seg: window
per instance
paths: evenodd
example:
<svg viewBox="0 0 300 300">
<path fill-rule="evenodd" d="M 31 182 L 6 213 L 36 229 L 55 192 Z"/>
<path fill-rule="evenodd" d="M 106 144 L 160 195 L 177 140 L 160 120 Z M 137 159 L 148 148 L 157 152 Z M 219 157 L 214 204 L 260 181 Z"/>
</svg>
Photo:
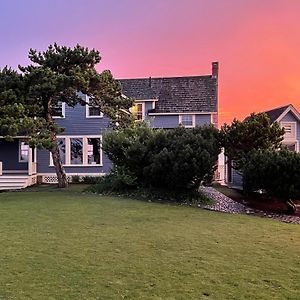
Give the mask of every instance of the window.
<svg viewBox="0 0 300 300">
<path fill-rule="evenodd" d="M 101 150 L 100 148 L 101 142 L 100 138 L 87 138 L 87 160 L 88 164 L 100 164 L 101 160 L 100 152 Z"/>
<path fill-rule="evenodd" d="M 136 120 L 143 120 L 144 118 L 144 103 L 136 103 L 130 108 L 130 112 L 135 115 Z"/>
<path fill-rule="evenodd" d="M 20 139 L 19 144 L 19 162 L 28 162 L 29 152 L 29 146 L 28 142 L 24 141 L 21 141 Z"/>
<path fill-rule="evenodd" d="M 101 111 L 100 112 L 100 107 L 95 104 L 90 98 L 86 97 L 88 104 L 86 104 L 86 117 L 89 118 L 98 118 L 103 117 L 103 115 Z"/>
<path fill-rule="evenodd" d="M 282 145 L 287 148 L 287 150 L 294 152 L 298 152 L 298 143 L 296 142 L 283 142 Z"/>
<path fill-rule="evenodd" d="M 101 146 L 102 140 L 101 136 L 73 136 L 69 137 L 66 136 L 62 137 L 58 137 L 58 144 L 61 160 L 64 166 L 102 166 L 102 151 Z M 50 166 L 53 166 L 52 156 L 50 152 Z"/>
<path fill-rule="evenodd" d="M 183 126 L 188 128 L 189 127 L 195 127 L 195 115 L 187 114 L 183 114 L 185 115 L 179 115 L 179 124 L 181 124 Z"/>
<path fill-rule="evenodd" d="M 77 165 L 78 164 L 83 164 L 83 139 L 81 138 L 71 138 L 70 141 L 70 163 L 73 164 Z"/>
<path fill-rule="evenodd" d="M 61 138 L 59 138 L 58 141 L 59 152 L 61 160 L 62 163 L 65 164 L 66 152 L 65 143 L 65 139 Z"/>
<path fill-rule="evenodd" d="M 296 122 L 282 122 L 281 125 L 281 127 L 283 127 L 285 131 L 284 138 L 287 139 L 296 139 Z"/>
<path fill-rule="evenodd" d="M 57 105 L 52 106 L 52 114 L 53 118 L 64 118 L 65 116 L 65 103 L 60 101 L 56 104 Z"/>
</svg>

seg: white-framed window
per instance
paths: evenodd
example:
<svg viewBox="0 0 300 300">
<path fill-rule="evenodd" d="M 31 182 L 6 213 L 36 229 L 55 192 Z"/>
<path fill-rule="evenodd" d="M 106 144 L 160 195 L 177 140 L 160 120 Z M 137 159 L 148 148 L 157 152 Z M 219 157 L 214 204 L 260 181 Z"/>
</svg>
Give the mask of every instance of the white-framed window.
<svg viewBox="0 0 300 300">
<path fill-rule="evenodd" d="M 62 162 L 65 166 L 102 166 L 102 151 L 101 147 L 102 141 L 102 136 L 93 136 L 62 136 L 58 137 L 58 144 L 61 158 Z M 53 166 L 52 156 L 50 152 L 50 166 Z"/>
<path fill-rule="evenodd" d="M 85 101 L 87 102 L 86 107 L 86 118 L 101 118 L 103 117 L 103 113 L 100 111 L 100 107 L 95 104 L 89 97 L 85 96 Z"/>
<path fill-rule="evenodd" d="M 179 115 L 179 124 L 180 124 L 185 127 L 188 128 L 195 127 L 195 115 L 191 114 L 181 114 L 183 115 Z"/>
<path fill-rule="evenodd" d="M 19 140 L 19 162 L 23 162 L 27 163 L 29 158 L 29 146 L 28 142 L 23 140 Z"/>
<path fill-rule="evenodd" d="M 281 127 L 285 129 L 284 139 L 293 139 L 295 140 L 297 135 L 296 130 L 296 122 L 281 122 Z"/>
<path fill-rule="evenodd" d="M 55 118 L 65 118 L 65 102 L 58 101 L 57 105 L 52 106 L 52 117 Z"/>
<path fill-rule="evenodd" d="M 298 141 L 294 141 L 288 142 L 289 141 L 284 141 L 283 140 L 282 145 L 285 147 L 290 151 L 295 152 L 299 152 L 299 145 Z"/>
<path fill-rule="evenodd" d="M 145 112 L 145 103 L 143 102 L 137 102 L 130 108 L 130 112 L 135 116 L 136 120 L 144 120 Z"/>
</svg>

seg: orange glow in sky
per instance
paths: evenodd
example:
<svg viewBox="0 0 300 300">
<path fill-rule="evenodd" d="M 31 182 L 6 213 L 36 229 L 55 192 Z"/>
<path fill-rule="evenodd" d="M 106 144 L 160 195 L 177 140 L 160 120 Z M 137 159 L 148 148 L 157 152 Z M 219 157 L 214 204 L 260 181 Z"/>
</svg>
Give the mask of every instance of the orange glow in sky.
<svg viewBox="0 0 300 300">
<path fill-rule="evenodd" d="M 19 64 L 28 63 L 26 56 L 30 47 L 43 50 L 51 43 L 56 42 L 70 46 L 79 43 L 90 48 L 95 48 L 99 50 L 103 58 L 97 70 L 110 69 L 116 78 L 178 76 L 211 74 L 211 61 L 219 61 L 219 122 L 230 122 L 234 117 L 241 118 L 252 112 L 264 110 L 290 103 L 300 110 L 300 0 L 294 0 L 146 0 L 98 1 L 88 0 L 42 1 L 28 0 L 24 2 L 13 0 L 0 2 L 0 9 L 4 16 L 0 21 L 0 33 L 1 37 L 0 50 L 0 68 L 7 64 L 15 67 Z M 14 15 L 14 22 L 7 26 L 11 15 Z"/>
</svg>

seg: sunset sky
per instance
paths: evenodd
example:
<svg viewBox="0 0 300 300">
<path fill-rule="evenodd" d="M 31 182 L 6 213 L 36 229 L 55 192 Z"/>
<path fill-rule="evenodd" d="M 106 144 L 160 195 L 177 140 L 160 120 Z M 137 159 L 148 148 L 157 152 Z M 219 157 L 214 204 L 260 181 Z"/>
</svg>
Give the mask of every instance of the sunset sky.
<svg viewBox="0 0 300 300">
<path fill-rule="evenodd" d="M 220 61 L 219 94 L 219 109 L 220 123 L 229 122 L 235 117 L 242 118 L 251 112 L 263 110 L 290 103 L 300 110 L 300 0 L 137 0 L 1 0 L 0 5 L 1 16 L 0 23 L 0 68 L 9 65 L 16 68 L 18 64 L 28 64 L 27 55 L 29 48 L 45 50 L 48 45 L 55 42 L 72 47 L 77 43 L 100 51 L 102 58 L 97 70 L 110 69 L 116 78 L 152 77 L 197 75 L 210 74 L 212 61 Z"/>
</svg>

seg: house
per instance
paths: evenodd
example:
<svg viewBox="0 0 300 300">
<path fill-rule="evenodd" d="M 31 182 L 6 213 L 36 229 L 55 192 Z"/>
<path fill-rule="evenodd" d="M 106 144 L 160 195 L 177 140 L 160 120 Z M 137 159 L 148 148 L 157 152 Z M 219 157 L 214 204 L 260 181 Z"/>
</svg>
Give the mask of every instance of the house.
<svg viewBox="0 0 300 300">
<path fill-rule="evenodd" d="M 284 138 L 282 142 L 282 145 L 287 147 L 290 151 L 300 152 L 299 146 L 300 136 L 300 114 L 291 103 L 280 107 L 265 111 L 269 118 L 271 123 L 278 122 L 281 127 L 285 129 Z M 236 188 L 242 188 L 243 182 L 242 174 L 233 169 L 225 158 L 225 183 L 230 186 Z"/>
<path fill-rule="evenodd" d="M 146 120 L 153 128 L 174 128 L 181 124 L 186 127 L 195 127 L 196 125 L 213 124 L 217 127 L 218 115 L 218 101 L 217 97 L 218 83 L 218 62 L 212 62 L 212 74 L 200 76 L 157 78 L 120 79 L 123 94 L 134 99 L 135 104 L 132 110 L 138 120 Z M 99 107 L 88 104 L 88 96 L 81 94 L 87 104 L 84 106 L 78 105 L 73 108 L 61 103 L 55 108 L 56 114 L 55 119 L 58 124 L 65 129 L 63 135 L 57 136 L 62 160 L 66 173 L 70 180 L 73 175 L 86 176 L 98 176 L 107 173 L 111 168 L 112 164 L 102 152 L 101 148 L 102 136 L 110 127 L 110 120 L 102 114 Z M 52 183 L 57 182 L 54 166 L 49 151 L 33 149 L 29 147 L 26 136 L 20 136 L 9 142 L 0 137 L 0 189 L 13 189 L 25 187 L 37 182 Z"/>
</svg>

